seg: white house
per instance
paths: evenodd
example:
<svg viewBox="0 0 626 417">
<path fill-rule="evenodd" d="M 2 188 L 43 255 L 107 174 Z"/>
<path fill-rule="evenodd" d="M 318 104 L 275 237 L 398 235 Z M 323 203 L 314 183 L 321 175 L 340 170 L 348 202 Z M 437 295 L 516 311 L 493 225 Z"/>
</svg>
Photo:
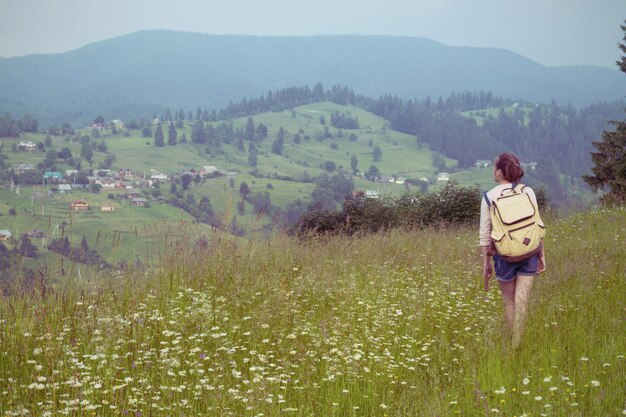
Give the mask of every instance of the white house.
<svg viewBox="0 0 626 417">
<path fill-rule="evenodd" d="M 31 141 L 25 141 L 27 142 L 21 141 L 20 141 L 17 146 L 18 150 L 33 151 L 35 151 L 37 149 L 37 145 Z"/>
<path fill-rule="evenodd" d="M 449 181 L 449 173 L 445 172 L 440 172 L 438 176 L 437 181 Z"/>
<path fill-rule="evenodd" d="M 159 173 L 154 173 L 149 179 L 155 182 L 165 182 L 169 180 L 169 178 L 167 175 Z"/>
<path fill-rule="evenodd" d="M 121 120 L 117 119 L 115 119 L 109 122 L 110 127 L 112 125 L 117 130 L 121 130 L 124 128 L 124 124 Z"/>
</svg>

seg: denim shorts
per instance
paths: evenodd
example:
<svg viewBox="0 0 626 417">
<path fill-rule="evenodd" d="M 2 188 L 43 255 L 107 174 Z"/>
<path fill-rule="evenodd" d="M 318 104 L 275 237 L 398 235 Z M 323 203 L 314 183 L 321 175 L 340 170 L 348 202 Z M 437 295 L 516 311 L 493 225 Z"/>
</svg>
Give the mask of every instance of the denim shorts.
<svg viewBox="0 0 626 417">
<path fill-rule="evenodd" d="M 537 275 L 538 269 L 538 263 L 539 255 L 531 256 L 533 257 L 517 263 L 510 263 L 504 260 L 497 254 L 493 255 L 495 274 L 498 280 L 505 282 L 513 281 L 518 274 L 532 276 Z"/>
</svg>

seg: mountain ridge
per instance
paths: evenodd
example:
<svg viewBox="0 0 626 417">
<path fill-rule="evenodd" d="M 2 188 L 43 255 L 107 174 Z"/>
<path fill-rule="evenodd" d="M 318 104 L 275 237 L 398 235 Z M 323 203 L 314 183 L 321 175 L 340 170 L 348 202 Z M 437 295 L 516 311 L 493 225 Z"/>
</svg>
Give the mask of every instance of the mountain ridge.
<svg viewBox="0 0 626 417">
<path fill-rule="evenodd" d="M 547 67 L 508 50 L 482 47 L 448 46 L 431 39 L 382 35 L 329 35 L 290 37 L 239 35 L 212 35 L 164 30 L 151 30 L 138 32 L 89 44 L 71 51 L 53 54 L 40 54 L 0 59 L 0 110 L 18 113 L 31 112 L 44 123 L 85 122 L 102 113 L 107 117 L 135 117 L 178 107 L 192 110 L 199 106 L 218 109 L 233 101 L 261 96 L 269 91 L 295 85 L 342 85 L 368 96 L 396 95 L 402 98 L 445 97 L 459 91 L 488 91 L 502 97 L 533 102 L 556 102 L 578 106 L 623 98 L 626 82 L 618 71 L 594 66 L 569 66 Z"/>
</svg>

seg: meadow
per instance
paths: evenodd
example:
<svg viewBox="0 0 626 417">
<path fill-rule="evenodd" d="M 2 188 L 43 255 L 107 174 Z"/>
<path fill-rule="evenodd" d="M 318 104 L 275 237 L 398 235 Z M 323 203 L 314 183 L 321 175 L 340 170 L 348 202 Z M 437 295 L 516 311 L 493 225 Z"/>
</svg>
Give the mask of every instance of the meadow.
<svg viewBox="0 0 626 417">
<path fill-rule="evenodd" d="M 47 276 L 40 277 L 33 291 L 0 299 L 0 415 L 265 416 L 614 416 L 626 414 L 626 303 L 626 246 L 626 209 L 601 209 L 549 220 L 546 242 L 547 271 L 535 280 L 525 337 L 518 350 L 512 350 L 506 333 L 498 286 L 493 282 L 489 292 L 484 292 L 476 228 L 464 227 L 390 232 L 357 237 L 324 237 L 298 242 L 281 235 L 262 240 L 237 240 L 214 234 L 204 247 L 191 250 L 184 235 L 168 237 L 169 247 L 154 266 L 127 270 L 120 275 L 71 276 L 53 285 Z"/>
</svg>

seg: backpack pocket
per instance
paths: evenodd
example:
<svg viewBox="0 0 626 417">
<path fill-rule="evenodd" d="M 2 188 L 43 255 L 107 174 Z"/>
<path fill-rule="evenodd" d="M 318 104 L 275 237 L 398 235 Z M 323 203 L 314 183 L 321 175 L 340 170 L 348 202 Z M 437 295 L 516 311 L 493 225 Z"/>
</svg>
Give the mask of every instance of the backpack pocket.
<svg viewBox="0 0 626 417">
<path fill-rule="evenodd" d="M 493 241 L 498 242 L 499 242 L 503 239 L 505 235 L 504 233 L 500 233 L 494 230 L 493 229 L 490 236 Z"/>
<path fill-rule="evenodd" d="M 535 215 L 535 209 L 528 195 L 524 193 L 518 193 L 504 196 L 497 199 L 495 206 L 496 211 L 498 216 L 504 225 L 513 225 L 517 223 L 522 222 L 531 218 Z"/>
</svg>

